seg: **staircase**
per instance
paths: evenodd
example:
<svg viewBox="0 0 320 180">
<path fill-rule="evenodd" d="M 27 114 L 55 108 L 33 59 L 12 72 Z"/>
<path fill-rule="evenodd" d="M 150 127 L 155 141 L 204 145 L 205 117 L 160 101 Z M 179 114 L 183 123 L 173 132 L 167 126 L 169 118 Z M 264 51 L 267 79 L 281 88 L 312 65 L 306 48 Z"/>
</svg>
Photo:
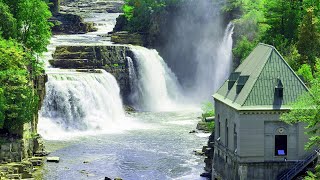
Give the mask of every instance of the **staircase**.
<svg viewBox="0 0 320 180">
<path fill-rule="evenodd" d="M 294 178 L 294 177 L 302 171 L 313 161 L 318 157 L 318 153 L 316 153 L 320 151 L 320 148 L 314 151 L 302 161 L 297 162 L 292 168 L 279 175 L 277 179 L 280 180 L 290 180 Z"/>
</svg>

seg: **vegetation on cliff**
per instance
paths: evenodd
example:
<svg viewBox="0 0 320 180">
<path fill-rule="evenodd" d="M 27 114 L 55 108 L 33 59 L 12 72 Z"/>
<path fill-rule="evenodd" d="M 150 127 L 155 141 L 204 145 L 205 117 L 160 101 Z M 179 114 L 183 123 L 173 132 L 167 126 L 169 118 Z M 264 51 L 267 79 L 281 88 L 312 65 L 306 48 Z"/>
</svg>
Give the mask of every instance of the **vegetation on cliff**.
<svg viewBox="0 0 320 180">
<path fill-rule="evenodd" d="M 45 1 L 39 0 L 31 0 L 27 1 L 21 0 L 0 0 L 0 15 L 2 20 L 0 23 L 0 129 L 4 129 L 10 132 L 14 132 L 20 128 L 23 123 L 31 121 L 38 108 L 38 95 L 34 88 L 34 79 L 43 72 L 42 64 L 38 60 L 37 56 L 46 50 L 51 35 L 50 28 L 50 24 L 47 20 L 52 16 Z"/>
<path fill-rule="evenodd" d="M 300 68 L 304 68 L 300 72 L 310 69 L 314 73 L 315 67 L 316 59 L 320 57 L 319 49 L 320 45 L 320 36 L 319 32 L 320 24 L 318 20 L 320 13 L 320 5 L 319 1 L 307 0 L 297 1 L 275 0 L 260 0 L 256 1 L 242 0 L 228 0 L 224 9 L 234 22 L 236 26 L 234 54 L 235 58 L 242 61 L 252 50 L 258 42 L 274 45 L 280 52 L 288 62 L 292 68 L 297 72 Z M 303 75 L 306 81 L 310 81 L 309 73 L 299 73 Z"/>
<path fill-rule="evenodd" d="M 123 7 L 124 14 L 125 20 L 123 20 L 127 22 L 124 22 L 125 26 L 124 29 L 129 31 L 132 32 L 147 32 L 150 28 L 152 21 L 152 17 L 157 14 L 164 13 L 166 9 L 166 7 L 172 5 L 176 4 L 181 0 L 163 0 L 159 1 L 151 0 L 124 0 L 126 1 L 126 3 Z"/>
</svg>

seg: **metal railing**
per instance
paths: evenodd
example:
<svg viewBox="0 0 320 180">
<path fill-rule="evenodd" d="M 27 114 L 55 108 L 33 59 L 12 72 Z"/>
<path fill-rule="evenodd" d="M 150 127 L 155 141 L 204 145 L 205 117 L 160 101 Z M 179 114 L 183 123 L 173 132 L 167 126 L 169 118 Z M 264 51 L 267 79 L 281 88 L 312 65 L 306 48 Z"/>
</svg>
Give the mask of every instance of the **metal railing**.
<svg viewBox="0 0 320 180">
<path fill-rule="evenodd" d="M 320 148 L 316 150 L 304 159 L 304 160 L 297 163 L 289 170 L 285 172 L 286 173 L 280 175 L 277 179 L 280 180 L 290 180 L 296 176 L 298 174 L 314 160 L 316 159 L 320 150 Z"/>
</svg>

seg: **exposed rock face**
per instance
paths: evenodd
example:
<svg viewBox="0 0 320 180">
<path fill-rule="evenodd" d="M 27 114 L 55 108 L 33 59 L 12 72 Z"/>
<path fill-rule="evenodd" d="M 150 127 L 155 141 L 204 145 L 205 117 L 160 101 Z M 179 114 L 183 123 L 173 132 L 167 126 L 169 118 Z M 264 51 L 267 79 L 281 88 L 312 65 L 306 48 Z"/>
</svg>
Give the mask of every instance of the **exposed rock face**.
<svg viewBox="0 0 320 180">
<path fill-rule="evenodd" d="M 205 165 L 204 169 L 205 171 L 206 172 L 202 174 L 209 175 L 211 176 L 208 178 L 211 178 L 212 170 L 213 170 L 212 168 L 212 164 L 214 148 L 214 131 L 209 137 L 208 143 L 206 147 L 205 145 L 203 148 L 203 152 L 205 152 L 205 155 L 206 157 L 204 161 Z"/>
<path fill-rule="evenodd" d="M 60 0 L 50 0 L 50 3 L 52 4 L 49 4 L 50 10 L 52 13 L 52 14 L 56 14 L 59 13 L 60 9 Z"/>
<path fill-rule="evenodd" d="M 108 46 L 58 46 L 54 54 L 53 55 L 53 59 L 48 62 L 54 67 L 66 69 L 103 69 L 112 74 L 117 80 L 119 84 L 122 96 L 125 103 L 129 101 L 125 98 L 130 94 L 130 87 L 128 66 L 126 58 L 128 56 L 132 58 L 133 54 L 127 46 L 119 46 L 112 45 Z"/>
<path fill-rule="evenodd" d="M 61 6 L 60 10 L 63 12 L 77 14 L 81 14 L 86 12 L 101 13 L 107 12 L 110 13 L 121 13 L 122 11 L 122 7 L 124 3 L 124 0 L 98 0 L 100 1 L 94 0 L 61 0 Z"/>
<path fill-rule="evenodd" d="M 70 14 L 58 13 L 54 15 L 50 20 L 54 25 L 52 28 L 52 33 L 55 34 L 83 34 L 88 32 L 92 32 L 97 30 L 98 29 L 93 26 L 93 23 L 85 22 L 84 22 L 83 18 L 78 15 Z"/>
<path fill-rule="evenodd" d="M 141 34 L 135 33 L 129 33 L 125 31 L 120 31 L 122 32 L 117 32 L 112 34 L 111 39 L 112 42 L 119 44 L 131 44 L 135 45 L 144 46 L 146 45 L 145 36 Z"/>
<path fill-rule="evenodd" d="M 41 137 L 37 134 L 38 114 L 37 112 L 33 114 L 33 118 L 30 122 L 25 124 L 13 134 L 8 132 L 2 132 L 0 135 L 0 140 L 1 144 L 0 149 L 0 164 L 6 162 L 20 162 L 24 159 L 31 157 L 37 153 L 42 152 L 44 148 L 43 143 Z M 39 97 L 38 109 L 40 109 L 45 95 L 45 84 L 47 81 L 47 75 L 40 75 L 35 79 L 33 83 L 34 87 L 34 93 L 38 93 Z"/>
</svg>

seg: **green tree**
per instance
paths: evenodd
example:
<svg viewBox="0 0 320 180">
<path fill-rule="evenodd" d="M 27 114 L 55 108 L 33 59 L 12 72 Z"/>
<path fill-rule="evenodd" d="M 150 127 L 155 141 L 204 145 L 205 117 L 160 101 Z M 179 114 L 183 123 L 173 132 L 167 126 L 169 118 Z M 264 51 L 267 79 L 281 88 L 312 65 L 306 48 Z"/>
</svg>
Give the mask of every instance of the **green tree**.
<svg viewBox="0 0 320 180">
<path fill-rule="evenodd" d="M 309 86 L 310 84 L 313 80 L 312 70 L 310 65 L 307 64 L 303 64 L 297 72 L 298 75 L 302 76 L 307 85 Z"/>
<path fill-rule="evenodd" d="M 285 113 L 281 116 L 282 120 L 290 124 L 296 123 L 300 122 L 308 124 L 307 125 L 308 134 L 310 135 L 309 142 L 306 147 L 309 148 L 314 146 L 316 147 L 320 147 L 320 87 L 320 77 L 318 76 L 312 81 L 311 86 L 310 90 L 309 88 L 309 93 L 307 93 L 298 98 L 298 99 L 292 106 L 291 112 Z"/>
<path fill-rule="evenodd" d="M 17 37 L 16 36 L 16 31 L 17 25 L 16 20 L 13 16 L 10 11 L 9 6 L 6 4 L 0 1 L 0 15 L 1 19 L 0 24 L 0 35 L 6 39 L 13 38 Z"/>
<path fill-rule="evenodd" d="M 301 22 L 299 35 L 299 39 L 297 44 L 298 50 L 302 57 L 301 58 L 301 63 L 308 63 L 311 67 L 313 71 L 315 69 L 314 68 L 316 57 L 320 55 L 319 50 L 320 50 L 319 45 L 320 47 L 320 36 L 317 25 L 318 21 L 314 14 L 314 10 L 313 8 L 309 8 L 304 16 L 303 21 Z"/>
<path fill-rule="evenodd" d="M 4 112 L 5 104 L 5 100 L 4 93 L 3 89 L 0 88 L 0 128 L 2 128 L 4 123 L 5 117 Z"/>
<path fill-rule="evenodd" d="M 10 132 L 14 132 L 21 127 L 23 123 L 32 121 L 33 115 L 37 110 L 38 96 L 33 90 L 30 72 L 28 71 L 28 67 L 31 61 L 32 56 L 26 52 L 24 52 L 23 48 L 17 43 L 11 40 L 4 40 L 0 38 L 0 58 L 1 56 L 0 66 L 0 128 L 4 128 L 9 130 Z"/>
<path fill-rule="evenodd" d="M 176 1 L 177 0 L 126 0 L 126 2 L 124 6 L 123 5 L 124 14 L 128 21 L 127 27 L 129 31 L 134 32 L 147 32 L 150 27 L 151 23 L 151 19 L 153 15 L 162 11 L 166 5 L 168 3 L 172 3 Z"/>
<path fill-rule="evenodd" d="M 49 40 L 51 36 L 51 32 L 50 29 L 51 25 L 47 20 L 52 16 L 47 5 L 44 1 L 40 0 L 29 0 L 27 1 L 22 1 L 18 3 L 19 9 L 17 16 L 19 33 L 19 37 L 18 40 L 33 52 L 40 53 L 46 51 L 46 48 L 49 43 Z"/>
</svg>

